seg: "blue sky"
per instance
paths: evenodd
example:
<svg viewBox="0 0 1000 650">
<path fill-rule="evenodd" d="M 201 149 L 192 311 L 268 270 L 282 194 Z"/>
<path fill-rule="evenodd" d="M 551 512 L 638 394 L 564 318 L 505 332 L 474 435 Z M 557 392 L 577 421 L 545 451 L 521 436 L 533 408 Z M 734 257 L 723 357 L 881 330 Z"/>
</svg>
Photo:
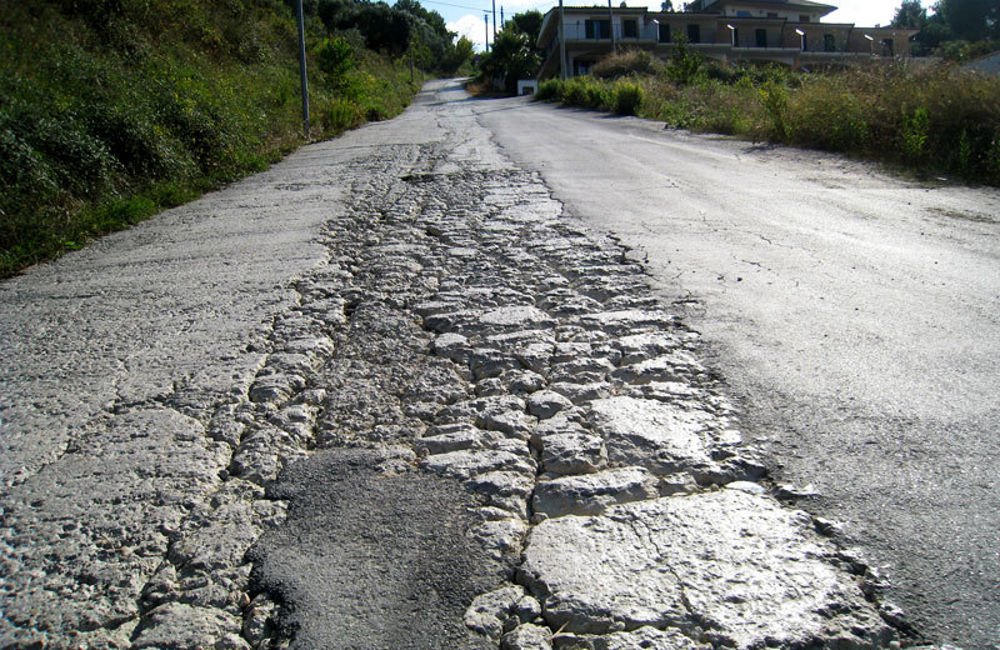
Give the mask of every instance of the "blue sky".
<svg viewBox="0 0 1000 650">
<path fill-rule="evenodd" d="M 486 32 L 484 21 L 484 11 L 490 11 L 493 3 L 489 0 L 444 0 L 440 2 L 420 0 L 425 7 L 436 11 L 444 17 L 450 30 L 466 36 L 472 40 L 478 50 L 482 50 Z M 838 10 L 824 18 L 824 22 L 854 23 L 860 26 L 871 26 L 889 23 L 902 0 L 825 0 L 828 4 L 839 6 Z M 557 0 L 497 0 L 497 23 L 499 28 L 499 13 L 502 7 L 506 18 L 529 9 L 537 9 L 543 13 L 557 5 Z M 629 6 L 647 6 L 654 10 L 659 9 L 661 0 L 627 0 Z M 591 5 L 604 0 L 564 0 L 566 5 Z M 924 7 L 930 7 L 935 0 L 921 0 Z M 621 0 L 613 0 L 614 6 L 618 6 Z M 675 6 L 681 6 L 684 2 L 675 2 Z M 492 29 L 492 17 L 489 23 Z"/>
</svg>

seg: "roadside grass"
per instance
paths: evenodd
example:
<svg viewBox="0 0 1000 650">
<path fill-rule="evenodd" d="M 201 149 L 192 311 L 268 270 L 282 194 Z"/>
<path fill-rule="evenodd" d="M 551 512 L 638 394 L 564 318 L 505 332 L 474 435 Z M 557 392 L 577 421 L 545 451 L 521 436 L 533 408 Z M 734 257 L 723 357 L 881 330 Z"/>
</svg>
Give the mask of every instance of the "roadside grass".
<svg viewBox="0 0 1000 650">
<path fill-rule="evenodd" d="M 604 61 L 593 68 L 602 78 L 592 76 L 542 82 L 536 97 L 541 100 L 664 121 L 669 126 L 699 132 L 721 133 L 750 139 L 820 149 L 893 164 L 920 174 L 944 174 L 971 182 L 1000 186 L 1000 79 L 963 71 L 951 65 L 913 66 L 897 62 L 828 72 L 795 73 L 780 67 L 725 67 L 701 65 L 696 74 L 681 82 L 670 62 L 655 64 L 651 71 L 643 57 L 617 55 L 619 60 Z"/>
<path fill-rule="evenodd" d="M 294 15 L 282 0 L 241 1 L 175 0 L 153 3 L 143 0 L 56 2 L 30 0 L 6 4 L 0 20 L 0 277 L 7 277 L 27 266 L 79 248 L 94 237 L 135 224 L 161 210 L 192 200 L 202 193 L 264 169 L 306 141 L 302 128 Z M 370 121 L 387 119 L 404 110 L 426 77 L 418 70 L 412 80 L 409 66 L 349 43 L 355 65 L 327 72 L 317 61 L 317 46 L 310 45 L 311 139 L 327 138 Z M 310 24 L 310 43 L 323 42 L 322 25 Z"/>
</svg>

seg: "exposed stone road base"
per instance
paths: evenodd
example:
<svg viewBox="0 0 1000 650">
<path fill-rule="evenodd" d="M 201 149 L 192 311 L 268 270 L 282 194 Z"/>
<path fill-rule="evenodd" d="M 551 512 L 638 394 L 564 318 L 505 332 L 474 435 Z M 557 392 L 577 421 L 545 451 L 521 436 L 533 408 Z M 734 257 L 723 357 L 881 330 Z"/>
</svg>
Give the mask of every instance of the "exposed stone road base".
<svg viewBox="0 0 1000 650">
<path fill-rule="evenodd" d="M 442 545 L 458 524 L 482 556 L 478 570 L 459 571 L 456 586 L 493 584 L 465 611 L 465 624 L 485 641 L 507 648 L 879 647 L 895 636 L 862 592 L 860 580 L 807 515 L 781 507 L 757 481 L 764 473 L 734 427 L 733 413 L 712 376 L 696 361 L 697 338 L 660 307 L 646 285 L 642 269 L 613 241 L 598 239 L 574 227 L 537 178 L 505 163 L 471 119 L 457 124 L 442 115 L 438 124 L 447 134 L 439 145 L 384 147 L 359 171 L 354 210 L 328 226 L 331 263 L 302 281 L 303 304 L 338 305 L 332 355 L 312 378 L 312 389 L 322 396 L 313 441 L 325 451 L 301 463 L 311 473 L 331 462 L 333 450 L 355 447 L 395 450 L 382 470 L 391 485 L 417 490 L 430 472 L 464 487 L 466 516 L 441 508 Z M 402 638 L 392 622 L 418 615 L 408 588 L 387 589 L 357 564 L 359 555 L 390 563 L 383 573 L 399 575 L 400 562 L 418 576 L 422 565 L 403 549 L 395 560 L 385 555 L 396 535 L 359 522 L 343 540 L 341 525 L 329 544 L 349 548 L 341 558 L 318 549 L 311 513 L 336 509 L 337 488 L 325 503 L 316 493 L 298 494 L 285 478 L 278 495 L 292 499 L 287 526 L 265 534 L 255 552 L 257 587 L 288 604 L 277 625 L 296 647 L 318 647 L 335 639 L 340 647 L 456 647 L 453 626 Z M 323 588 L 309 585 L 308 567 L 329 563 L 331 572 L 373 601 L 346 611 L 317 596 Z M 382 504 L 398 513 L 401 530 L 425 530 L 419 509 L 383 494 L 374 500 L 352 490 L 360 511 Z M 293 451 L 273 462 L 247 463 L 278 467 L 300 454 Z M 452 616 L 455 606 L 444 603 L 427 616 Z M 471 148 L 493 163 L 462 159 Z"/>
<path fill-rule="evenodd" d="M 357 149 L 324 143 L 255 181 L 252 197 L 236 187 L 119 236 L 130 245 L 119 252 L 112 237 L 82 255 L 88 275 L 67 289 L 87 319 L 66 342 L 51 333 L 72 320 L 73 311 L 41 306 L 38 296 L 60 297 L 62 277 L 80 271 L 68 260 L 38 274 L 41 283 L 11 282 L 3 294 L 25 314 L 2 349 L 20 368 L 6 374 L 0 513 L 0 646 L 14 648 L 490 648 L 876 647 L 889 643 L 894 633 L 861 591 L 864 569 L 814 530 L 816 522 L 777 503 L 757 481 L 765 471 L 743 445 L 732 411 L 712 376 L 697 361 L 697 338 L 652 298 L 641 269 L 617 243 L 579 230 L 538 180 L 507 161 L 465 105 L 417 106 L 398 120 L 353 134 Z M 155 285 L 108 278 L 102 253 L 124 270 L 170 256 Z M 312 269 L 289 287 L 273 280 L 292 260 Z M 320 250 L 301 241 L 320 211 L 327 220 Z M 167 244 L 204 228 L 206 242 Z"/>
</svg>

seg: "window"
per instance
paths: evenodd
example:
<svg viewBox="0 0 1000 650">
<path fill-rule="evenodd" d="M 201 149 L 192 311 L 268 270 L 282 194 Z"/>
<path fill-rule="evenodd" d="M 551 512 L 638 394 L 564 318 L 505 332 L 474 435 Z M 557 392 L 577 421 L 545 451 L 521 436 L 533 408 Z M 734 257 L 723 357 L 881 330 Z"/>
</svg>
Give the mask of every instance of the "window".
<svg viewBox="0 0 1000 650">
<path fill-rule="evenodd" d="M 755 29 L 755 41 L 756 47 L 767 48 L 767 29 Z"/>
<path fill-rule="evenodd" d="M 658 41 L 661 43 L 669 43 L 672 41 L 671 26 L 667 24 L 660 23 L 658 26 Z"/>
<path fill-rule="evenodd" d="M 836 52 L 836 44 L 834 35 L 829 33 L 824 35 L 824 52 Z"/>
<path fill-rule="evenodd" d="M 882 52 L 883 56 L 894 57 L 894 42 L 892 38 L 888 38 L 881 41 L 882 48 Z"/>
<path fill-rule="evenodd" d="M 767 18 L 777 18 L 779 17 L 777 12 L 767 12 Z"/>
<path fill-rule="evenodd" d="M 736 10 L 736 16 L 739 17 L 747 18 L 752 17 L 752 12 L 748 10 Z"/>
<path fill-rule="evenodd" d="M 687 35 L 689 43 L 700 43 L 700 25 L 696 24 L 689 24 L 687 27 Z"/>
<path fill-rule="evenodd" d="M 799 22 L 806 23 L 810 22 L 810 16 L 808 15 L 800 15 L 799 18 Z"/>
<path fill-rule="evenodd" d="M 626 38 L 638 38 L 639 35 L 638 30 L 638 24 L 636 19 L 625 19 L 623 22 L 623 36 Z"/>
<path fill-rule="evenodd" d="M 589 19 L 585 21 L 585 37 L 588 39 L 610 39 L 610 20 L 591 20 Z"/>
</svg>

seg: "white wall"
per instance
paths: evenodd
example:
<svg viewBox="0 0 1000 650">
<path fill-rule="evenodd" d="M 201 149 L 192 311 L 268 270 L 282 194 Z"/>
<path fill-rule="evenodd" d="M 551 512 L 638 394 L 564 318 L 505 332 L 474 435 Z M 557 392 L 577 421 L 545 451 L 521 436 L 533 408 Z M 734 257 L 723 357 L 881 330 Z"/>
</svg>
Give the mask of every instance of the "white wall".
<svg viewBox="0 0 1000 650">
<path fill-rule="evenodd" d="M 778 18 L 784 18 L 792 22 L 798 22 L 800 15 L 809 15 L 809 12 L 789 11 L 770 11 L 748 6 L 733 5 L 725 8 L 725 15 L 736 17 L 740 15 L 740 12 L 749 12 L 744 14 L 754 18 L 767 17 L 768 13 L 776 13 Z M 821 17 L 817 14 L 810 15 L 810 22 L 818 22 Z"/>
</svg>

